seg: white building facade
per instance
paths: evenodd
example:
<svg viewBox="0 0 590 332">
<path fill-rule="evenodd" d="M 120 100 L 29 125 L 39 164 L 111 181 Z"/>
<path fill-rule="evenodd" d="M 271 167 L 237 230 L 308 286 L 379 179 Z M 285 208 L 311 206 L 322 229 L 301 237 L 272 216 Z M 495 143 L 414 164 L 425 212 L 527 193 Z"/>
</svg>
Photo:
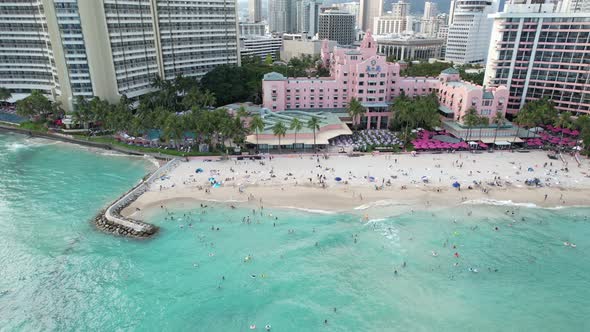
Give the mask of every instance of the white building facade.
<svg viewBox="0 0 590 332">
<path fill-rule="evenodd" d="M 236 7 L 232 0 L 145 0 L 129 1 L 107 0 L 33 0 L 25 2 L 0 2 L 0 87 L 8 88 L 17 99 L 26 97 L 32 90 L 39 90 L 53 99 L 60 101 L 66 110 L 72 110 L 74 100 L 79 96 L 90 98 L 96 96 L 115 103 L 122 95 L 133 98 L 152 91 L 152 82 L 157 76 L 170 80 L 178 75 L 199 78 L 219 64 L 239 64 Z"/>
<path fill-rule="evenodd" d="M 377 17 L 382 16 L 383 11 L 384 0 L 360 0 L 359 15 L 359 22 L 358 27 L 362 30 L 366 32 L 374 27 L 374 21 Z"/>
<path fill-rule="evenodd" d="M 487 16 L 497 12 L 499 7 L 499 0 L 453 0 L 451 6 L 445 60 L 460 64 L 485 64 L 490 40 L 493 20 Z"/>
<path fill-rule="evenodd" d="M 529 101 L 545 98 L 551 99 L 559 111 L 590 114 L 590 30 L 590 12 L 579 12 L 576 8 L 549 1 L 540 3 L 530 0 L 511 1 L 505 5 L 504 11 L 493 16 L 494 26 L 485 75 L 484 85 L 492 87 L 502 85 L 509 88 L 508 113 L 515 114 Z"/>
</svg>

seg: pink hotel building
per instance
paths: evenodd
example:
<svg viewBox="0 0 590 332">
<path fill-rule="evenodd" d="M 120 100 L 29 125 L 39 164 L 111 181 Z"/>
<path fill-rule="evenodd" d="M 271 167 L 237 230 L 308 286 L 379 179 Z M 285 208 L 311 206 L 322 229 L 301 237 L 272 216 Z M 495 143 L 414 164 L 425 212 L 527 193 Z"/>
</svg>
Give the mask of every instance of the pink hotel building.
<svg viewBox="0 0 590 332">
<path fill-rule="evenodd" d="M 461 122 L 463 116 L 472 106 L 479 114 L 492 118 L 498 111 L 505 115 L 509 91 L 503 86 L 488 88 L 461 81 L 457 70 L 450 68 L 444 71 L 437 77 L 400 77 L 401 67 L 399 63 L 387 62 L 385 56 L 377 54 L 377 45 L 371 34 L 367 33 L 359 48 L 348 48 L 336 47 L 333 52 L 329 51 L 326 41 L 324 41 L 321 56 L 325 66 L 330 67 L 331 77 L 325 78 L 288 78 L 276 72 L 265 75 L 263 81 L 263 106 L 273 112 L 288 110 L 345 112 L 349 101 L 354 97 L 361 102 L 367 111 L 361 122 L 361 126 L 370 129 L 382 129 L 387 128 L 391 115 L 388 108 L 394 98 L 402 94 L 411 97 L 433 93 L 439 97 L 440 105 L 439 110 L 447 117 Z"/>
</svg>

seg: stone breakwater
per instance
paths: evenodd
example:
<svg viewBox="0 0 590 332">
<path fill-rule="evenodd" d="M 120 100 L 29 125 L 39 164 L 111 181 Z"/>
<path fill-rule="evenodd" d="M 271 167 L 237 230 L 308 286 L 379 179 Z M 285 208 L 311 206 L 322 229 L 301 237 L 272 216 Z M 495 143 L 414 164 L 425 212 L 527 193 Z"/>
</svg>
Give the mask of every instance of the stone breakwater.
<svg viewBox="0 0 590 332">
<path fill-rule="evenodd" d="M 158 169 L 147 178 L 140 183 L 125 194 L 106 209 L 98 214 L 93 221 L 97 228 L 106 232 L 121 236 L 141 238 L 147 238 L 157 233 L 159 229 L 158 227 L 141 221 L 130 218 L 126 218 L 121 215 L 121 211 L 127 207 L 148 190 L 153 181 L 161 177 L 174 168 L 180 163 L 180 159 L 173 159 Z"/>
</svg>

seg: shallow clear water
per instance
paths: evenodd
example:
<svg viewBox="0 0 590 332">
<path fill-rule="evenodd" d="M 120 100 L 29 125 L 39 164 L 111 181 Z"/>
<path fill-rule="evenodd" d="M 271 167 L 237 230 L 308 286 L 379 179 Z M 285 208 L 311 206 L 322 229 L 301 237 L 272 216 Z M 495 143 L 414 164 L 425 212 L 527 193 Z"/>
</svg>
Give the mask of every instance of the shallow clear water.
<svg viewBox="0 0 590 332">
<path fill-rule="evenodd" d="M 590 233 L 589 209 L 550 210 L 483 206 L 462 206 L 458 208 L 402 214 L 364 224 L 356 216 L 310 214 L 297 211 L 265 211 L 262 216 L 247 209 L 227 209 L 220 206 L 171 211 L 159 210 L 150 220 L 163 228 L 153 240 L 141 241 L 118 238 L 95 231 L 89 220 L 100 208 L 138 181 L 149 166 L 144 160 L 99 155 L 80 148 L 11 136 L 0 136 L 0 330 L 98 330 L 247 331 L 252 323 L 260 330 L 270 323 L 275 331 L 524 331 L 589 330 L 590 324 L 587 315 L 590 304 L 590 262 L 588 249 Z M 563 241 L 575 242 L 578 248 L 564 247 Z M 249 214 L 251 224 L 241 222 Z M 254 258 L 244 263 L 247 254 Z"/>
</svg>

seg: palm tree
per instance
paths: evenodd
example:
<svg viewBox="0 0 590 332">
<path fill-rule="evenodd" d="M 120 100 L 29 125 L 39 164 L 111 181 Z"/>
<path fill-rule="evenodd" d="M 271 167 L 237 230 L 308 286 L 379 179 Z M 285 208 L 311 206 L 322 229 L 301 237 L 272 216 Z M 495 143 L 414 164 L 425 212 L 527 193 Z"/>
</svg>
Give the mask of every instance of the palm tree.
<svg viewBox="0 0 590 332">
<path fill-rule="evenodd" d="M 480 116 L 479 119 L 478 123 L 479 129 L 479 137 L 481 141 L 483 127 L 485 127 L 489 126 L 490 122 L 490 120 L 488 117 L 484 116 Z"/>
<path fill-rule="evenodd" d="M 284 137 L 286 134 L 287 129 L 285 125 L 281 122 L 277 122 L 272 128 L 273 132 L 274 135 L 278 137 L 279 143 L 279 154 L 280 154 L 282 149 L 281 146 L 281 137 Z"/>
<path fill-rule="evenodd" d="M 4 102 L 12 97 L 11 91 L 6 88 L 2 87 L 0 87 L 0 88 L 0 102 Z"/>
<path fill-rule="evenodd" d="M 255 132 L 256 134 L 257 148 L 259 151 L 259 146 L 258 142 L 259 132 L 263 131 L 265 126 L 264 122 L 260 115 L 255 115 L 251 120 L 249 126 L 250 126 L 250 130 Z"/>
<path fill-rule="evenodd" d="M 92 112 L 90 108 L 90 104 L 87 99 L 81 96 L 78 96 L 75 103 L 75 110 L 72 114 L 72 120 L 74 124 L 79 125 L 86 129 L 89 123 L 92 119 Z"/>
<path fill-rule="evenodd" d="M 554 125 L 563 129 L 569 128 L 571 127 L 572 123 L 572 113 L 570 112 L 562 112 L 555 120 Z M 563 134 L 563 130 L 561 132 L 561 138 L 563 138 L 564 132 Z"/>
<path fill-rule="evenodd" d="M 478 124 L 479 118 L 479 117 L 475 108 L 472 107 L 464 114 L 462 119 L 464 124 L 468 127 L 467 142 L 471 136 L 471 131 L 474 126 Z"/>
<path fill-rule="evenodd" d="M 494 136 L 493 144 L 495 145 L 499 128 L 505 124 L 506 120 L 503 115 L 502 112 L 498 111 L 492 119 L 492 123 L 495 125 L 496 125 Z"/>
<path fill-rule="evenodd" d="M 216 104 L 216 100 L 215 96 L 211 91 L 207 90 L 204 90 L 206 91 L 202 93 L 201 98 L 201 103 L 205 108 L 210 107 L 211 107 Z"/>
<path fill-rule="evenodd" d="M 308 120 L 307 124 L 307 128 L 311 129 L 313 131 L 314 143 L 314 150 L 317 151 L 316 142 L 316 131 L 320 129 L 320 119 L 314 116 L 313 116 Z"/>
<path fill-rule="evenodd" d="M 366 112 L 366 110 L 362 105 L 357 99 L 353 97 L 349 103 L 347 110 L 352 119 L 352 123 L 354 128 L 358 129 L 358 124 L 359 126 L 361 118 Z"/>
<path fill-rule="evenodd" d="M 302 130 L 303 126 L 303 123 L 297 118 L 295 117 L 291 120 L 289 128 L 294 131 L 295 136 L 294 145 L 298 142 L 296 142 L 297 138 L 297 133 Z"/>
</svg>

